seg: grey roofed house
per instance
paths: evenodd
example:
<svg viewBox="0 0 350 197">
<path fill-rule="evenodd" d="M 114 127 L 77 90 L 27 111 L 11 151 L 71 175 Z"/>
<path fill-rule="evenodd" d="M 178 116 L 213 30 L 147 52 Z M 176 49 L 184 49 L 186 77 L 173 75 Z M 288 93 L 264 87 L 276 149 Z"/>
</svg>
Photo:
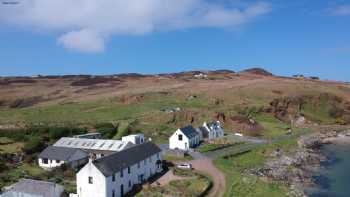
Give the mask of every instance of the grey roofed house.
<svg viewBox="0 0 350 197">
<path fill-rule="evenodd" d="M 41 158 L 45 158 L 55 160 L 59 160 L 64 161 L 69 163 L 70 162 L 80 160 L 86 158 L 88 158 L 89 154 L 84 151 L 79 149 L 65 147 L 49 146 L 46 149 L 40 153 L 38 157 Z"/>
<path fill-rule="evenodd" d="M 184 133 L 184 134 L 188 139 L 189 137 L 189 139 L 194 137 L 200 134 L 190 125 L 182 128 L 179 129 Z"/>
<path fill-rule="evenodd" d="M 94 161 L 93 160 L 93 164 L 104 174 L 104 176 L 108 177 L 115 173 L 116 173 L 123 169 L 133 165 L 143 160 L 144 160 L 153 155 L 161 152 L 161 149 L 156 145 L 152 143 L 149 142 L 138 145 L 135 145 L 129 148 L 101 158 Z"/>
<path fill-rule="evenodd" d="M 7 191 L 1 195 L 0 196 L 3 197 L 61 197 L 63 193 L 64 189 L 64 187 L 60 185 L 55 183 L 42 181 L 27 179 L 21 179 L 20 181 L 11 186 L 10 187 Z"/>
</svg>

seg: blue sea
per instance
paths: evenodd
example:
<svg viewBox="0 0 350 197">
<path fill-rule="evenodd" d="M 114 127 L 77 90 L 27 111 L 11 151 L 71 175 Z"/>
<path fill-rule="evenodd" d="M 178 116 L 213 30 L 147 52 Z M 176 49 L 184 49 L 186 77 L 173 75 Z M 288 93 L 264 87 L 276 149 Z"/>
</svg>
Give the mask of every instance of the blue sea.
<svg viewBox="0 0 350 197">
<path fill-rule="evenodd" d="M 320 175 L 315 176 L 316 183 L 321 187 L 313 191 L 310 195 L 312 197 L 350 197 L 350 145 L 337 145 L 332 144 L 328 145 L 324 145 L 321 150 L 330 160 L 324 163 L 323 164 L 324 169 L 321 170 Z"/>
</svg>

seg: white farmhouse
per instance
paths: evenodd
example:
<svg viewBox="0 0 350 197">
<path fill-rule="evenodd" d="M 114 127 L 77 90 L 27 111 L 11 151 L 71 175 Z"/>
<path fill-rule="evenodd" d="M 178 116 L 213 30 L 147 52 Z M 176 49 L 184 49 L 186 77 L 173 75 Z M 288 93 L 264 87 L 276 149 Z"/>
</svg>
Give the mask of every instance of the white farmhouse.
<svg viewBox="0 0 350 197">
<path fill-rule="evenodd" d="M 190 125 L 185 127 L 184 127 L 177 130 L 176 131 L 169 139 L 169 148 L 172 149 L 188 150 L 197 146 L 198 145 L 199 145 L 200 140 L 200 136 L 198 132 L 191 126 Z"/>
<path fill-rule="evenodd" d="M 132 189 L 134 185 L 142 183 L 155 174 L 161 172 L 162 168 L 161 163 L 161 154 L 160 156 L 161 149 L 153 143 L 148 142 L 138 145 L 136 145 L 116 153 L 98 159 L 93 161 L 91 159 L 77 174 L 77 197 L 121 197 Z"/>
<path fill-rule="evenodd" d="M 88 159 L 88 153 L 79 149 L 70 148 L 64 147 L 49 146 L 43 151 L 39 154 L 38 158 L 38 162 L 39 166 L 45 169 L 49 169 L 59 167 L 63 165 L 64 164 L 68 165 L 73 168 L 76 168 L 87 163 Z"/>
<path fill-rule="evenodd" d="M 204 122 L 202 127 L 200 127 L 201 130 L 203 134 L 203 138 L 207 138 L 209 140 L 216 139 L 214 138 L 219 138 L 224 136 L 224 131 L 219 121 L 215 121 L 208 123 Z"/>
</svg>

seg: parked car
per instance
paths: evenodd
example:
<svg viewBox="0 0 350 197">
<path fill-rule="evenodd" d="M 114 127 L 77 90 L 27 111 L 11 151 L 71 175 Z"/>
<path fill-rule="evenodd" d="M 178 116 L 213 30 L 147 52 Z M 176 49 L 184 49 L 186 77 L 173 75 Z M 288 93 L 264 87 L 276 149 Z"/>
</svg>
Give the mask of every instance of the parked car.
<svg viewBox="0 0 350 197">
<path fill-rule="evenodd" d="M 177 168 L 182 169 L 192 169 L 192 164 L 188 163 L 181 163 L 183 164 L 179 164 L 178 163 Z"/>
</svg>

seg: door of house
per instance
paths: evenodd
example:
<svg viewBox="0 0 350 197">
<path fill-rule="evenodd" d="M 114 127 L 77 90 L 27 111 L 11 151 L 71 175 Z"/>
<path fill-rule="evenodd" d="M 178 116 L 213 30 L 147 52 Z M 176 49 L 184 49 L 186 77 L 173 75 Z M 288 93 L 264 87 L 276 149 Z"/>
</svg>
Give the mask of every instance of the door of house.
<svg viewBox="0 0 350 197">
<path fill-rule="evenodd" d="M 124 195 L 124 188 L 123 183 L 120 187 L 121 197 L 125 196 Z"/>
<path fill-rule="evenodd" d="M 185 149 L 188 149 L 188 145 L 186 141 L 185 144 Z"/>
</svg>

